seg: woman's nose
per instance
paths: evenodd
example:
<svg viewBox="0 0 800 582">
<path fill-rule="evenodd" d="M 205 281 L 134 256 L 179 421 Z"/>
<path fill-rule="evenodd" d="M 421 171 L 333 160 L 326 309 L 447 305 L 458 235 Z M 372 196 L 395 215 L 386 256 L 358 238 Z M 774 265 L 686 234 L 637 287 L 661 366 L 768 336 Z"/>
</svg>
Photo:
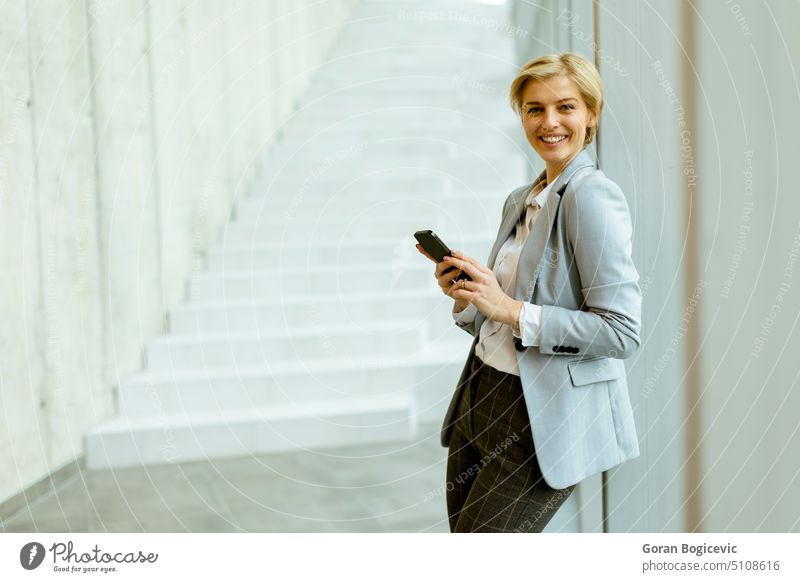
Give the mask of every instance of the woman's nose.
<svg viewBox="0 0 800 582">
<path fill-rule="evenodd" d="M 543 129 L 550 129 L 554 128 L 557 124 L 557 120 L 556 113 L 552 110 L 546 110 L 543 115 L 542 121 L 542 125 Z"/>
</svg>

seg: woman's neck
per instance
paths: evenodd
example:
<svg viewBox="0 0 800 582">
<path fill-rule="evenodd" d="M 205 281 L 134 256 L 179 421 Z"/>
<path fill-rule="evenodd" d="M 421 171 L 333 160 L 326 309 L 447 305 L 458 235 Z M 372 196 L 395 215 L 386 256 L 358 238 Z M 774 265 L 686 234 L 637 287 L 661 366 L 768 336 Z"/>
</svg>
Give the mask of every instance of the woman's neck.
<svg viewBox="0 0 800 582">
<path fill-rule="evenodd" d="M 560 163 L 556 166 L 551 166 L 548 164 L 546 168 L 546 184 L 550 184 L 554 182 L 568 164 L 569 162 L 564 163 Z"/>
<path fill-rule="evenodd" d="M 583 150 L 579 150 L 572 155 L 569 159 L 559 161 L 546 164 L 546 174 L 547 184 L 550 184 L 558 178 L 561 173 Z"/>
</svg>

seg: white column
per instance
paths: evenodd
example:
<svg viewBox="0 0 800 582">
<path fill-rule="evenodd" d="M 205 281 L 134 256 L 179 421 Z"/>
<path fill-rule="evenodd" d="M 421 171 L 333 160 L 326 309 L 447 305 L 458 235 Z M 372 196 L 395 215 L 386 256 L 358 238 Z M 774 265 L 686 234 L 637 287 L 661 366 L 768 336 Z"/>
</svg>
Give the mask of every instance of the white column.
<svg viewBox="0 0 800 582">
<path fill-rule="evenodd" d="M 157 168 L 154 163 L 153 138 L 153 99 L 150 76 L 148 14 L 146 2 L 109 3 L 93 0 L 88 3 L 87 17 L 91 50 L 93 123 L 97 154 L 97 182 L 99 222 L 99 245 L 102 303 L 94 308 L 104 311 L 107 357 L 106 384 L 114 385 L 127 375 L 142 368 L 141 344 L 164 331 L 161 281 L 160 232 Z"/>
<path fill-rule="evenodd" d="M 798 531 L 800 508 L 800 485 L 796 455 L 800 439 L 797 420 L 798 394 L 797 355 L 800 351 L 800 206 L 796 185 L 797 161 L 800 156 L 797 115 L 800 93 L 797 69 L 800 41 L 795 33 L 800 17 L 798 3 L 784 2 L 756 5 L 745 2 L 700 2 L 696 23 L 698 77 L 695 83 L 697 130 L 690 141 L 696 153 L 698 242 L 698 271 L 708 283 L 700 301 L 702 351 L 700 372 L 702 436 L 699 479 L 703 479 L 699 519 L 702 531 Z"/>
<path fill-rule="evenodd" d="M 83 1 L 54 9 L 50 6 L 30 5 L 28 16 L 28 39 L 30 50 L 34 157 L 36 165 L 35 181 L 41 250 L 39 260 L 43 289 L 40 299 L 44 319 L 40 341 L 46 356 L 40 396 L 46 415 L 34 442 L 43 449 L 49 466 L 57 466 L 79 455 L 82 449 L 81 434 L 110 412 L 110 396 L 103 388 L 103 327 L 98 275 L 97 234 L 98 221 L 97 210 L 88 58 L 85 40 L 87 12 Z"/>
<path fill-rule="evenodd" d="M 634 260 L 639 272 L 643 298 L 642 335 L 644 346 L 637 356 L 626 362 L 630 392 L 640 444 L 641 456 L 611 472 L 607 506 L 609 531 L 684 531 L 685 466 L 686 445 L 681 428 L 684 419 L 682 375 L 686 365 L 680 328 L 684 302 L 683 260 L 685 232 L 684 195 L 677 170 L 680 156 L 678 143 L 681 119 L 681 80 L 676 46 L 680 28 L 677 2 L 652 5 L 614 0 L 603 0 L 599 6 L 599 66 L 604 84 L 606 103 L 599 134 L 600 168 L 621 187 L 626 196 L 634 224 Z"/>
<path fill-rule="evenodd" d="M 4 430 L 0 431 L 0 466 L 17 469 L 0 471 L 0 499 L 6 499 L 45 473 L 47 458 L 47 448 L 42 436 L 48 412 L 44 389 L 45 380 L 42 305 L 40 230 L 35 174 L 31 82 L 28 55 L 27 11 L 25 3 L 13 3 L 5 7 L 0 25 L 0 54 L 5 55 L 2 73 L 4 81 L 0 85 L 0 264 L 0 343 L 4 346 L 0 353 L 0 392 L 4 412 Z"/>
</svg>

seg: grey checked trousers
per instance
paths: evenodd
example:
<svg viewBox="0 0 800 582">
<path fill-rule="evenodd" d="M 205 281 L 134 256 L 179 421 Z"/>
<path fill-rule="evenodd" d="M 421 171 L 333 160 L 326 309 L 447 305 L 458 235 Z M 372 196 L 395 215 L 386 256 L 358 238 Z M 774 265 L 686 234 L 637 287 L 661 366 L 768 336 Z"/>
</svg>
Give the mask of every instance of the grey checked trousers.
<svg viewBox="0 0 800 582">
<path fill-rule="evenodd" d="M 543 478 L 535 453 L 528 414 L 519 377 L 501 372 L 481 362 L 480 358 L 474 357 L 469 379 L 463 389 L 457 417 L 449 445 L 446 489 L 450 531 L 455 532 L 541 532 L 558 509 L 574 490 L 575 485 L 558 490 L 547 485 Z"/>
</svg>

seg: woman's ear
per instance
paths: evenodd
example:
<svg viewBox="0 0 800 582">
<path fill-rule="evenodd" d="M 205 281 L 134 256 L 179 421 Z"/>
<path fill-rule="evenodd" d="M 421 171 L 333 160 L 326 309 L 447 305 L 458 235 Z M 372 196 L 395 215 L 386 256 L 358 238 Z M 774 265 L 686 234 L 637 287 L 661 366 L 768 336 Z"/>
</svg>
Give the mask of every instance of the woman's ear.
<svg viewBox="0 0 800 582">
<path fill-rule="evenodd" d="M 598 116 L 595 111 L 589 110 L 588 117 L 587 127 L 595 127 L 596 129 L 598 118 Z"/>
</svg>

